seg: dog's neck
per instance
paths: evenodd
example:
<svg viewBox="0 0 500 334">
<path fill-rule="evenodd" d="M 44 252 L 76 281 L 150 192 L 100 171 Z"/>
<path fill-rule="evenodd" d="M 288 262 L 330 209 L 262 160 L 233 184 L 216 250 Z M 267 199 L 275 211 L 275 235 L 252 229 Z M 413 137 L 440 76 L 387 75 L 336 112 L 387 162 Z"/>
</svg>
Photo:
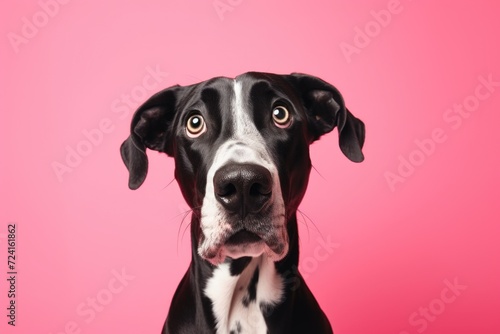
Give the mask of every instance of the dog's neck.
<svg viewBox="0 0 500 334">
<path fill-rule="evenodd" d="M 299 252 L 296 215 L 294 213 L 287 222 L 287 230 L 289 238 L 289 252 L 280 262 L 273 262 L 264 254 L 256 258 L 246 257 L 235 259 L 227 258 L 222 264 L 215 266 L 198 256 L 197 248 L 199 237 L 197 218 L 193 214 L 192 223 L 192 262 L 190 268 L 190 284 L 195 284 L 194 289 L 195 298 L 203 305 L 203 310 L 197 310 L 197 314 L 203 314 L 205 322 L 212 328 L 218 328 L 217 333 L 239 333 L 243 327 L 243 332 L 252 332 L 259 333 L 266 328 L 266 318 L 287 315 L 273 310 L 283 302 L 285 296 L 289 296 L 291 291 L 299 284 L 301 279 L 297 269 L 298 265 Z"/>
</svg>

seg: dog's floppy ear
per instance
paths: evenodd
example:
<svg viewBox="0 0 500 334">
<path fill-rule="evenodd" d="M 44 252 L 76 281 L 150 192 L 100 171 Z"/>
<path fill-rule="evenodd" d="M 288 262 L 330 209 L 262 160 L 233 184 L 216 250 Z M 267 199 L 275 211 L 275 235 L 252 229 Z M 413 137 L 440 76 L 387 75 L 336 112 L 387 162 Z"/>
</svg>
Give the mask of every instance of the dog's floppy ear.
<svg viewBox="0 0 500 334">
<path fill-rule="evenodd" d="M 176 109 L 176 105 L 183 87 L 179 86 L 173 86 L 157 93 L 154 95 L 138 108 L 133 117 L 131 125 L 130 136 L 125 140 L 121 146 L 121 156 L 129 172 L 129 188 L 134 190 L 140 187 L 146 178 L 148 167 L 148 159 L 146 153 L 146 148 L 165 153 L 169 155 L 173 155 L 172 140 L 172 123 Z"/>
<path fill-rule="evenodd" d="M 316 77 L 304 74 L 294 73 L 288 77 L 299 91 L 306 110 L 309 126 L 309 131 L 312 137 L 310 141 L 315 141 L 322 135 L 331 131 L 337 126 L 339 134 L 339 145 L 341 150 L 347 158 L 354 162 L 360 162 L 364 160 L 364 156 L 361 150 L 363 146 L 365 138 L 365 127 L 363 122 L 352 115 L 345 106 L 343 98 L 339 91 L 332 85 Z"/>
</svg>

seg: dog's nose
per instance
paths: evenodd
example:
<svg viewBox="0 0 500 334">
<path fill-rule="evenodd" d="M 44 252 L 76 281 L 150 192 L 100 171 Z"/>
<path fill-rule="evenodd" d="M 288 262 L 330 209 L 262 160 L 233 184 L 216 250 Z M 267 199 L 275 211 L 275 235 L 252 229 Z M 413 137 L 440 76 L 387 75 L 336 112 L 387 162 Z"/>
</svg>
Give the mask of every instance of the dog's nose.
<svg viewBox="0 0 500 334">
<path fill-rule="evenodd" d="M 239 213 L 243 218 L 249 213 L 256 213 L 262 210 L 271 199 L 273 181 L 270 173 L 265 167 L 253 164 L 236 164 L 228 164 L 220 168 L 214 175 L 214 189 L 216 199 L 223 205 L 225 209 L 232 213 Z"/>
</svg>

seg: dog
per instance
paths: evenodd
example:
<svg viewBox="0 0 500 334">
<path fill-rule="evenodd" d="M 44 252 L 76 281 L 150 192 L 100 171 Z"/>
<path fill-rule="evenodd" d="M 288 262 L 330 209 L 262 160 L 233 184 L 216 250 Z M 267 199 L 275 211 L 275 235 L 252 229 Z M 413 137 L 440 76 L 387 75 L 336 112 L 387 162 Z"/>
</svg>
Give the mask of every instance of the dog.
<svg viewBox="0 0 500 334">
<path fill-rule="evenodd" d="M 174 158 L 176 179 L 185 200 L 192 210 L 190 229 L 192 248 L 191 264 L 175 292 L 162 334 L 204 333 L 230 334 L 245 333 L 281 333 L 314 334 L 333 333 L 330 323 L 297 269 L 299 257 L 299 244 L 296 212 L 307 188 L 311 166 L 309 145 L 337 127 L 341 152 L 352 162 L 364 161 L 362 150 L 365 138 L 365 124 L 349 112 L 339 91 L 332 85 L 314 76 L 297 73 L 288 75 L 254 72 L 248 72 L 233 78 L 219 77 L 188 86 L 174 86 L 158 92 L 141 105 L 133 116 L 130 135 L 121 146 L 121 156 L 129 172 L 129 188 L 136 189 L 145 181 L 148 168 L 146 149 L 162 152 Z"/>
</svg>

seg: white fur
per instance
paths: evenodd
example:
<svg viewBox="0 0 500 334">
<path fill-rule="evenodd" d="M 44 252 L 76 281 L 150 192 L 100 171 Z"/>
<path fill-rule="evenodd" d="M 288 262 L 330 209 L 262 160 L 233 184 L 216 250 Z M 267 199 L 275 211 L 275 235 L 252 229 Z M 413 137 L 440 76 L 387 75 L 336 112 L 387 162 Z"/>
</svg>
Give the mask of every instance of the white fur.
<svg viewBox="0 0 500 334">
<path fill-rule="evenodd" d="M 229 264 L 225 263 L 220 265 L 214 270 L 213 275 L 208 281 L 204 293 L 212 300 L 212 308 L 217 321 L 216 328 L 217 334 L 229 334 L 231 330 L 235 330 L 239 321 L 242 334 L 267 334 L 267 328 L 264 317 L 259 306 L 262 304 L 269 306 L 275 305 L 281 301 L 283 294 L 283 280 L 277 273 L 275 269 L 274 262 L 266 256 L 261 256 L 252 260 L 241 274 L 237 276 L 231 276 L 229 266 Z M 256 289 L 256 300 L 251 302 L 247 307 L 243 305 L 243 300 L 248 293 L 248 287 L 256 268 L 259 268 L 259 277 Z"/>
</svg>

